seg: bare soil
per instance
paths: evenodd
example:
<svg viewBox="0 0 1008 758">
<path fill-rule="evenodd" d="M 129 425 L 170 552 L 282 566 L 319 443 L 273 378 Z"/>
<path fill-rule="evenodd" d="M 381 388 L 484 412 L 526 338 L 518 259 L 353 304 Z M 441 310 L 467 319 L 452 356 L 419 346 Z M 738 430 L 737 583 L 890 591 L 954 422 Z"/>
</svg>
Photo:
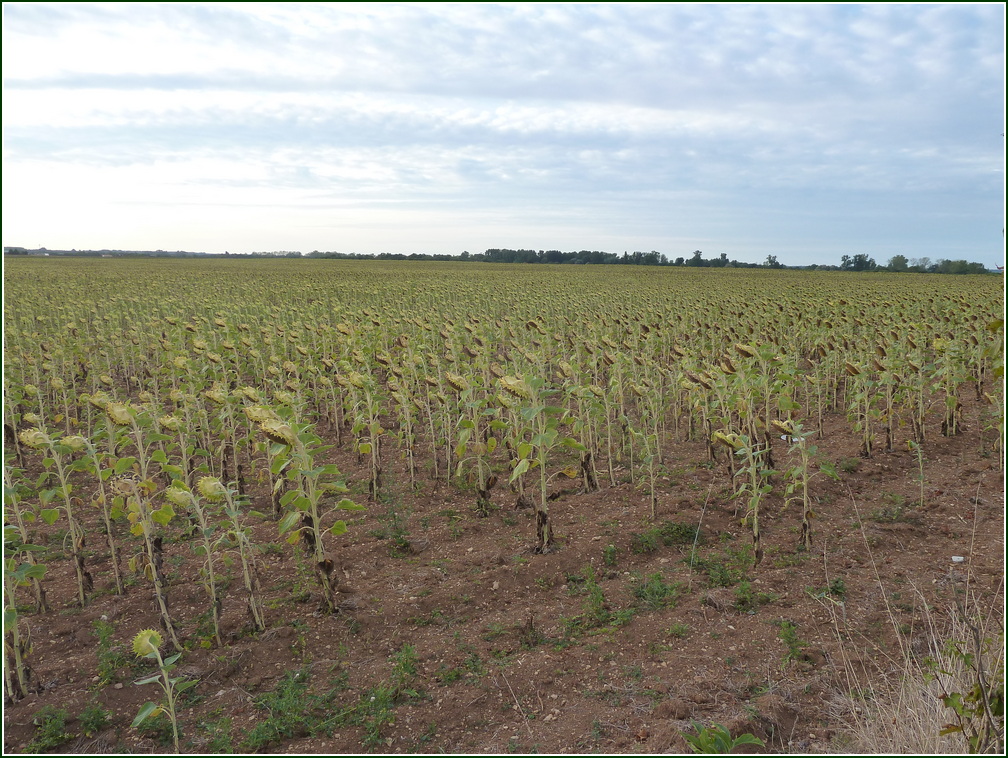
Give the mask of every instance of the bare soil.
<svg viewBox="0 0 1008 758">
<path fill-rule="evenodd" d="M 924 656 L 930 636 L 924 624 L 923 602 L 947 616 L 966 578 L 987 605 L 1001 608 L 1004 570 L 1004 485 L 990 437 L 982 439 L 984 409 L 971 399 L 965 401 L 963 433 L 943 438 L 935 421 L 925 442 L 925 501 L 918 503 L 917 463 L 902 437 L 896 449 L 860 459 L 856 439 L 842 415 L 829 418 L 819 447 L 821 459 L 838 463 L 840 482 L 819 475 L 812 483 L 816 509 L 812 551 L 798 551 L 802 506 L 784 506 L 781 476 L 762 507 L 763 561 L 753 567 L 749 529 L 740 522 L 745 507 L 734 499 L 726 462 L 708 465 L 704 443 L 682 442 L 667 447 L 654 523 L 647 494 L 618 469 L 618 485 L 578 495 L 579 480 L 558 481 L 550 507 L 558 545 L 550 555 L 533 555 L 535 528 L 532 510 L 517 510 L 503 471 L 489 517 L 476 516 L 474 492 L 426 479 L 414 493 L 393 447 L 386 451 L 386 493 L 348 523 L 349 531 L 329 545 L 339 561 L 341 611 L 321 614 L 317 588 L 300 550 L 278 538 L 275 522 L 252 519 L 262 552 L 260 570 L 269 629 L 251 634 L 239 567 L 233 567 L 224 603 L 225 646 L 209 647 L 207 601 L 180 517 L 170 526 L 164 546 L 170 605 L 186 648 L 176 672 L 198 680 L 179 708 L 184 752 L 385 753 L 646 753 L 685 752 L 692 721 L 724 724 L 734 735 L 749 731 L 767 743 L 748 752 L 840 752 L 850 689 L 843 660 L 868 673 L 892 670 L 903 645 Z M 52 547 L 45 584 L 52 611 L 32 614 L 28 589 L 21 599 L 31 637 L 32 694 L 4 708 L 4 751 L 26 752 L 40 731 L 33 721 L 44 705 L 68 710 L 67 741 L 50 750 L 63 753 L 168 752 L 164 729 L 139 730 L 129 727 L 141 704 L 160 695 L 156 685 L 133 685 L 153 669 L 128 649 L 135 632 L 159 626 L 149 582 L 132 574 L 125 596 L 117 596 L 95 513 L 88 564 L 95 586 L 86 608 L 77 607 L 73 567 L 61 554 L 59 528 L 40 528 L 38 541 Z M 696 550 L 680 541 L 645 552 L 639 536 L 667 521 L 701 529 Z M 300 696 L 307 713 L 299 719 L 289 700 L 270 709 L 262 698 L 296 675 L 309 685 Z M 678 587 L 674 603 L 653 608 L 634 591 L 654 573 Z M 367 502 L 366 471 L 354 457 L 337 452 L 335 457 L 360 502 Z M 110 712 L 110 723 L 87 736 L 78 717 L 93 704 Z M 252 730 L 272 717 L 290 716 L 287 732 L 268 742 Z M 398 682 L 388 709 L 368 711 L 378 687 Z M 249 482 L 254 508 L 270 511 L 263 483 Z M 98 645 L 98 622 L 112 625 L 112 644 Z M 785 442 L 777 440 L 774 455 L 778 470 L 789 460 Z M 605 599 L 591 606 L 591 575 Z M 37 473 L 40 462 L 29 455 L 29 470 Z"/>
</svg>

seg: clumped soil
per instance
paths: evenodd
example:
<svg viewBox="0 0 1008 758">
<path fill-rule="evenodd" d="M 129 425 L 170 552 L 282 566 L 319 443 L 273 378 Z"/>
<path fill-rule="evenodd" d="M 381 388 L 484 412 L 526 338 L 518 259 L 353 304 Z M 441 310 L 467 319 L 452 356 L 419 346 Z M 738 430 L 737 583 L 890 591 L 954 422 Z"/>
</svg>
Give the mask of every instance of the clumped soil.
<svg viewBox="0 0 1008 758">
<path fill-rule="evenodd" d="M 260 574 L 269 630 L 252 634 L 238 563 L 231 567 L 223 605 L 224 647 L 212 648 L 207 602 L 180 516 L 167 529 L 163 555 L 171 608 L 185 646 L 176 673 L 199 681 L 181 700 L 182 751 L 318 753 L 685 752 L 692 721 L 724 724 L 734 735 L 749 731 L 767 743 L 748 752 L 842 752 L 851 685 L 844 661 L 860 674 L 859 687 L 882 686 L 876 672 L 894 670 L 905 647 L 920 657 L 929 653 L 924 602 L 938 619 L 948 616 L 968 574 L 970 591 L 1000 613 L 1004 557 L 1004 478 L 983 421 L 988 409 L 965 400 L 963 432 L 952 438 L 940 436 L 936 420 L 926 441 L 924 502 L 920 504 L 917 460 L 904 443 L 862 459 L 846 418 L 830 417 L 819 445 L 819 459 L 836 463 L 840 481 L 817 475 L 810 490 L 816 502 L 811 551 L 799 551 L 801 503 L 784 504 L 781 475 L 761 508 L 764 560 L 753 567 L 750 536 L 725 460 L 709 465 L 702 441 L 668 445 L 653 522 L 648 495 L 620 468 L 616 487 L 601 474 L 602 491 L 579 495 L 580 479 L 557 481 L 549 507 L 558 545 L 550 555 L 534 555 L 535 527 L 532 510 L 517 508 L 503 471 L 487 517 L 476 515 L 474 491 L 425 479 L 414 492 L 394 448 L 386 449 L 385 493 L 368 503 L 365 466 L 337 450 L 333 455 L 366 513 L 349 514 L 347 534 L 328 538 L 338 562 L 340 613 L 321 614 L 319 591 L 301 550 L 278 538 L 276 522 L 250 518 L 261 552 Z M 129 571 L 127 593 L 117 597 L 96 513 L 91 513 L 88 566 L 95 586 L 85 609 L 77 607 L 73 566 L 62 554 L 60 525 L 38 528 L 38 542 L 50 547 L 45 585 L 52 611 L 32 614 L 28 588 L 20 598 L 31 637 L 31 695 L 4 708 L 4 752 L 30 751 L 42 731 L 34 722 L 43 706 L 67 710 L 66 739 L 49 752 L 167 752 L 172 745 L 163 724 L 139 730 L 130 726 L 141 704 L 160 695 L 156 686 L 132 683 L 153 671 L 149 661 L 137 661 L 128 647 L 135 632 L 159 626 L 150 583 Z M 108 711 L 108 723 L 86 733 L 81 714 L 94 705 Z M 249 481 L 253 509 L 270 512 L 267 485 Z M 775 440 L 773 454 L 779 471 L 789 460 L 785 441 Z M 41 462 L 28 454 L 28 471 L 36 476 Z"/>
</svg>

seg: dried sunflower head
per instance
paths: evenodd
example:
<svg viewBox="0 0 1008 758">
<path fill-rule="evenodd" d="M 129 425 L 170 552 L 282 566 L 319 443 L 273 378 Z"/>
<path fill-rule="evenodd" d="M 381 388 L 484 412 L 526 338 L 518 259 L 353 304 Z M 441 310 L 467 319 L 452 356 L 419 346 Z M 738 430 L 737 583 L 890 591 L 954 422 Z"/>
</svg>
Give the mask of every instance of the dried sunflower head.
<svg viewBox="0 0 1008 758">
<path fill-rule="evenodd" d="M 533 395 L 532 387 L 524 380 L 515 376 L 505 376 L 498 379 L 499 383 L 504 390 L 511 395 L 519 399 L 530 400 Z"/>
<path fill-rule="evenodd" d="M 466 378 L 458 374 L 451 372 L 445 372 L 445 379 L 451 388 L 458 392 L 463 392 L 470 388 L 470 384 Z"/>
<path fill-rule="evenodd" d="M 21 442 L 29 447 L 36 449 L 42 448 L 48 446 L 51 441 L 49 437 L 39 429 L 35 428 L 32 428 L 23 430 L 18 433 L 18 437 Z"/>
<path fill-rule="evenodd" d="M 87 449 L 88 442 L 84 437 L 77 435 L 63 436 L 60 441 L 67 446 L 74 452 L 82 452 Z"/>
<path fill-rule="evenodd" d="M 204 476 L 197 482 L 197 487 L 201 495 L 211 501 L 219 501 L 224 499 L 227 494 L 227 489 L 223 483 L 215 477 Z"/>
<path fill-rule="evenodd" d="M 109 402 L 105 407 L 105 411 L 111 421 L 116 424 L 122 426 L 129 426 L 132 422 L 132 415 L 129 409 L 125 404 L 113 402 Z"/>
<path fill-rule="evenodd" d="M 781 420 L 771 420 L 771 426 L 783 435 L 793 436 L 796 431 L 791 423 Z"/>
<path fill-rule="evenodd" d="M 278 420 L 275 413 L 270 409 L 261 405 L 252 405 L 244 407 L 243 412 L 250 421 L 257 423 L 273 420 Z"/>
<path fill-rule="evenodd" d="M 84 396 L 91 405 L 100 409 L 104 410 L 110 401 L 108 397 L 101 392 Z"/>
<path fill-rule="evenodd" d="M 260 429 L 271 441 L 293 447 L 297 445 L 297 439 L 290 425 L 274 419 L 270 419 L 260 423 Z"/>
</svg>

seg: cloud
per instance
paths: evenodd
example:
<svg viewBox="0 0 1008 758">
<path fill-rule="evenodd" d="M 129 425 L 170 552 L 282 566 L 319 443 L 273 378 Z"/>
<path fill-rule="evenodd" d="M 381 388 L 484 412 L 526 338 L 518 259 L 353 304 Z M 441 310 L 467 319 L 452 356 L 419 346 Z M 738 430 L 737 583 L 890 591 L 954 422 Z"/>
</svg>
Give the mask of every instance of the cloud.
<svg viewBox="0 0 1008 758">
<path fill-rule="evenodd" d="M 1003 178 L 1004 7 L 998 5 L 406 4 L 11 4 L 4 7 L 4 176 L 39 190 L 4 200 L 5 228 L 22 229 L 53 182 L 133 184 L 129 202 L 192 208 L 193 200 L 230 207 L 243 203 L 318 209 L 354 207 L 364 218 L 456 208 L 475 224 L 488 217 L 570 231 L 588 219 L 599 238 L 616 239 L 629 228 L 659 231 L 665 218 L 669 244 L 717 233 L 689 234 L 688 226 L 759 229 L 764 248 L 804 231 L 798 219 L 864 214 L 889 207 L 900 218 L 869 215 L 879 237 L 912 231 L 911 208 L 946 208 L 944 237 L 962 236 L 980 207 L 1000 226 Z M 754 218 L 752 197 L 763 203 L 762 216 L 782 219 L 771 229 Z"/>
</svg>

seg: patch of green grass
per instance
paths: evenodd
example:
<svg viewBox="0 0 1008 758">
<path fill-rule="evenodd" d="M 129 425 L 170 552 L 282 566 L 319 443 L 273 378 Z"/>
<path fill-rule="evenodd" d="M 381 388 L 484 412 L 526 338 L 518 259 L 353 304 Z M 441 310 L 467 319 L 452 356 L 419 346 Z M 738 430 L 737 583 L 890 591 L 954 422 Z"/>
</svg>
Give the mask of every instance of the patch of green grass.
<svg viewBox="0 0 1008 758">
<path fill-rule="evenodd" d="M 633 589 L 634 596 L 640 600 L 651 610 L 656 610 L 666 607 L 674 607 L 682 586 L 676 582 L 666 582 L 661 572 L 655 572 L 642 579 L 638 577 L 637 582 Z"/>
<path fill-rule="evenodd" d="M 115 644 L 113 640 L 114 628 L 112 624 L 97 618 L 93 623 L 94 634 L 98 637 L 97 665 L 97 674 L 100 678 L 98 683 L 99 687 L 109 684 L 117 680 L 119 670 L 130 665 L 133 659 L 126 654 L 123 647 Z"/>
<path fill-rule="evenodd" d="M 829 584 L 821 588 L 806 587 L 806 592 L 812 597 L 817 598 L 834 597 L 841 601 L 845 600 L 846 592 L 845 582 L 843 578 L 838 577 L 830 581 Z"/>
<path fill-rule="evenodd" d="M 402 557 L 411 554 L 409 542 L 409 532 L 407 527 L 408 513 L 404 515 L 401 508 L 397 508 L 395 504 L 389 503 L 387 511 L 376 516 L 383 526 L 369 530 L 368 534 L 390 542 L 389 551 L 390 557 Z"/>
<path fill-rule="evenodd" d="M 486 641 L 491 641 L 507 634 L 508 630 L 504 625 L 498 622 L 494 622 L 489 625 L 486 631 L 481 637 Z"/>
<path fill-rule="evenodd" d="M 641 533 L 631 533 L 631 551 L 638 554 L 645 554 L 655 552 L 661 544 L 667 546 L 680 545 L 692 545 L 699 540 L 698 528 L 694 525 L 671 521 L 664 522 Z"/>
<path fill-rule="evenodd" d="M 407 618 L 407 623 L 421 627 L 434 625 L 447 626 L 450 624 L 451 620 L 445 616 L 441 610 L 437 609 L 433 609 L 427 616 L 416 616 Z"/>
<path fill-rule="evenodd" d="M 859 469 L 861 462 L 859 458 L 843 458 L 836 467 L 846 473 L 854 473 Z"/>
<path fill-rule="evenodd" d="M 478 679 L 485 675 L 487 672 L 486 668 L 476 649 L 472 646 L 465 643 L 459 643 L 459 649 L 468 655 L 463 663 L 464 669 L 469 673 L 467 674 Z"/>
<path fill-rule="evenodd" d="M 309 690 L 310 667 L 306 665 L 298 670 L 287 672 L 275 690 L 260 696 L 254 701 L 257 708 L 267 712 L 267 716 L 253 727 L 243 743 L 243 747 L 256 752 L 285 740 L 331 732 L 333 725 L 330 713 L 334 706 L 336 687 L 324 695 L 312 694 Z M 338 689 L 345 687 L 345 682 L 341 681 Z"/>
<path fill-rule="evenodd" d="M 203 744 L 200 746 L 203 753 L 216 755 L 233 753 L 233 747 L 231 734 L 232 720 L 228 716 L 212 721 L 206 721 L 197 725 L 197 731 L 205 735 Z"/>
<path fill-rule="evenodd" d="M 670 626 L 667 633 L 671 636 L 680 639 L 684 639 L 690 633 L 690 628 L 688 624 L 677 622 Z"/>
<path fill-rule="evenodd" d="M 787 651 L 783 659 L 784 663 L 801 659 L 803 650 L 807 643 L 797 637 L 797 624 L 787 620 L 783 620 L 779 622 L 780 630 L 778 636 L 787 647 Z"/>
<path fill-rule="evenodd" d="M 110 723 L 111 712 L 106 710 L 99 705 L 93 704 L 84 709 L 79 716 L 79 721 L 85 737 L 89 738 L 101 731 L 104 727 Z"/>
<path fill-rule="evenodd" d="M 696 525 L 679 522 L 669 521 L 665 521 L 658 528 L 663 544 L 667 546 L 680 545 L 687 545 L 692 546 L 695 542 L 702 543 L 703 539 Z"/>
<path fill-rule="evenodd" d="M 545 643 L 549 639 L 540 630 L 535 627 L 532 616 L 519 630 L 519 639 L 521 647 L 526 650 L 534 648 L 541 644 Z"/>
<path fill-rule="evenodd" d="M 46 752 L 63 744 L 75 736 L 66 730 L 66 723 L 70 716 L 69 712 L 64 708 L 57 709 L 50 704 L 39 709 L 32 721 L 36 728 L 36 734 L 26 747 L 26 752 L 33 753 Z"/>
<path fill-rule="evenodd" d="M 882 501 L 890 505 L 897 507 L 903 507 L 906 503 L 906 498 L 900 494 L 887 491 L 883 491 L 881 495 Z"/>
<path fill-rule="evenodd" d="M 765 551 L 767 559 L 771 562 L 774 568 L 790 568 L 802 565 L 808 561 L 810 554 L 800 543 L 794 552 L 783 552 L 779 545 L 770 546 Z M 797 532 L 798 528 L 793 526 L 792 531 Z"/>
<path fill-rule="evenodd" d="M 446 685 L 450 684 L 464 677 L 465 673 L 462 669 L 457 667 L 453 668 L 449 668 L 443 664 L 441 664 L 433 677 L 439 682 Z"/>
<path fill-rule="evenodd" d="M 425 745 L 433 741 L 436 736 L 438 727 L 437 723 L 432 721 L 428 725 L 418 738 L 418 745 Z M 419 750 L 415 752 L 425 752 Z"/>
<path fill-rule="evenodd" d="M 737 550 L 727 547 L 721 555 L 713 555 L 701 556 L 694 552 L 692 563 L 695 568 L 705 573 L 711 586 L 722 587 L 731 587 L 748 578 L 748 571 L 753 564 L 753 554 L 751 545 L 745 545 Z"/>
<path fill-rule="evenodd" d="M 602 551 L 603 564 L 610 567 L 616 566 L 617 560 L 617 547 L 613 544 L 607 544 Z"/>
<path fill-rule="evenodd" d="M 735 590 L 735 596 L 736 598 L 734 606 L 737 611 L 745 613 L 751 613 L 756 611 L 759 606 L 772 602 L 776 597 L 774 594 L 758 592 L 754 590 L 751 582 L 747 579 L 739 583 Z"/>
<path fill-rule="evenodd" d="M 267 556 L 280 556 L 284 554 L 284 549 L 281 544 L 274 542 L 259 543 L 263 554 Z"/>
<path fill-rule="evenodd" d="M 643 677 L 643 670 L 642 666 L 638 664 L 627 666 L 624 667 L 623 672 L 626 677 L 635 681 L 640 681 Z"/>
<path fill-rule="evenodd" d="M 641 533 L 631 533 L 631 551 L 636 554 L 649 554 L 657 551 L 660 545 L 660 536 L 656 529 L 651 529 Z"/>
<path fill-rule="evenodd" d="M 921 521 L 920 515 L 914 512 L 911 508 L 907 507 L 903 504 L 891 504 L 873 510 L 868 518 L 878 523 L 900 523 L 919 524 Z"/>
<path fill-rule="evenodd" d="M 628 622 L 634 611 L 627 609 L 612 611 L 606 603 L 602 589 L 598 583 L 593 566 L 587 565 L 581 575 L 568 575 L 568 582 L 572 592 L 586 594 L 583 613 L 569 619 L 561 619 L 567 637 L 576 637 L 588 631 L 605 627 L 618 627 Z"/>
<path fill-rule="evenodd" d="M 369 748 L 382 744 L 384 727 L 394 723 L 393 709 L 406 698 L 421 698 L 421 693 L 412 687 L 416 674 L 417 659 L 414 646 L 405 645 L 391 657 L 393 668 L 391 677 L 362 694 L 358 705 L 345 711 L 342 720 L 351 725 L 364 726 L 365 734 L 362 744 Z"/>
<path fill-rule="evenodd" d="M 163 712 L 150 716 L 137 728 L 138 733 L 145 737 L 153 740 L 160 746 L 165 747 L 172 746 L 174 741 L 174 735 L 172 723 L 169 717 Z M 180 738 L 182 733 L 180 729 Z"/>
</svg>

